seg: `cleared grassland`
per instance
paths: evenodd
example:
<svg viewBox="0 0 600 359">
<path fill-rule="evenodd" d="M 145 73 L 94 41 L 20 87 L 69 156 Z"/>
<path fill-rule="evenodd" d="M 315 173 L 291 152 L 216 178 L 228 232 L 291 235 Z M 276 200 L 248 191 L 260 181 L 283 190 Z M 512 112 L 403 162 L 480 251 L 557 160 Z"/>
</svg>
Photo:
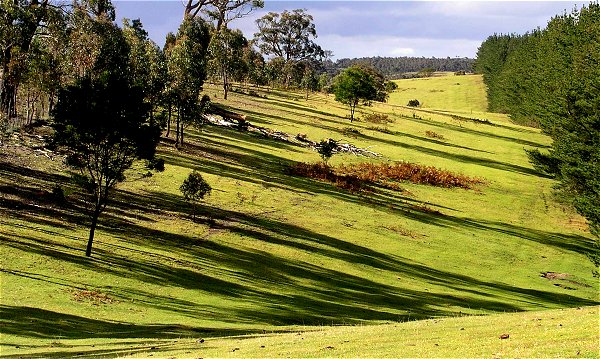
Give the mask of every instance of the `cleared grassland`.
<svg viewBox="0 0 600 359">
<path fill-rule="evenodd" d="M 374 112 L 387 114 L 394 122 L 386 125 L 347 121 L 348 110 L 325 95 L 312 95 L 307 102 L 301 93 L 259 90 L 266 98 L 233 93 L 225 105 L 248 115 L 249 122 L 294 134 L 303 133 L 313 140 L 333 138 L 381 153 L 383 158 L 370 159 L 348 155 L 335 155 L 331 164 L 401 160 L 435 166 L 485 180 L 476 190 L 444 189 L 402 182 L 403 190 L 352 194 L 326 183 L 288 175 L 285 168 L 296 161 L 316 162 L 319 157 L 313 150 L 231 129 L 209 126 L 199 131 L 189 130 L 184 148 L 176 150 L 169 139 L 162 142 L 157 156 L 166 160 L 166 170 L 147 178 L 141 165 L 134 169 L 101 219 L 92 259 L 84 258 L 87 219 L 73 199 L 62 205 L 47 198 L 55 183 L 61 184 L 70 200 L 72 187 L 58 157 L 51 160 L 33 150 L 5 144 L 0 159 L 0 226 L 2 355 L 24 356 L 37 353 L 59 357 L 73 353 L 113 356 L 136 352 L 150 354 L 158 341 L 173 345 L 180 338 L 206 338 L 279 331 L 305 331 L 307 326 L 384 324 L 407 320 L 598 305 L 598 282 L 586 257 L 594 242 L 581 218 L 554 200 L 551 180 L 534 172 L 525 155 L 524 148 L 545 148 L 550 140 L 534 129 L 516 126 L 489 114 L 489 124 L 454 118 L 441 112 L 407 108 L 392 97 L 389 103 L 361 109 L 363 115 Z M 213 193 L 194 210 L 179 194 L 179 185 L 194 168 L 200 171 L 213 188 Z M 366 327 L 366 342 L 388 327 Z M 226 338 L 210 355 L 225 356 Z M 591 333 L 583 328 L 586 340 L 598 341 L 598 332 Z M 218 89 L 208 86 L 207 91 L 219 102 Z M 546 271 L 562 274 L 552 279 L 540 277 Z M 427 130 L 442 135 L 443 139 L 428 137 Z M 341 352 L 326 352 L 325 356 L 347 355 Z M 289 355 L 311 356 L 313 352 L 293 353 Z M 451 112 L 466 110 L 448 105 Z M 481 98 L 481 89 L 469 86 Z"/>
</svg>

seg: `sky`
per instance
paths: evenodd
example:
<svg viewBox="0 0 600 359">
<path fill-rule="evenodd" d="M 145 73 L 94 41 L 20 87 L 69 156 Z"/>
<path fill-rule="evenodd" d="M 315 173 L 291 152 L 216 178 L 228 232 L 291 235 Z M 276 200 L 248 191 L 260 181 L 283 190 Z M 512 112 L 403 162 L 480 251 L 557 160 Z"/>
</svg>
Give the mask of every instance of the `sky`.
<svg viewBox="0 0 600 359">
<path fill-rule="evenodd" d="M 478 46 L 490 35 L 497 33 L 524 33 L 539 27 L 543 28 L 552 17 L 565 11 L 569 12 L 576 7 L 580 8 L 589 2 L 561 1 L 363 1 L 265 0 L 265 8 L 257 10 L 244 18 L 233 21 L 229 27 L 240 29 L 249 40 L 257 30 L 255 20 L 270 12 L 281 12 L 285 10 L 304 9 L 313 16 L 318 36 L 315 40 L 322 48 L 333 52 L 333 59 L 381 56 L 386 57 L 408 56 L 421 57 L 464 57 L 475 58 Z M 113 0 L 116 10 L 117 19 L 127 18 L 132 19 L 140 18 L 151 39 L 162 47 L 167 32 L 176 32 L 183 16 L 184 0 Z"/>
</svg>

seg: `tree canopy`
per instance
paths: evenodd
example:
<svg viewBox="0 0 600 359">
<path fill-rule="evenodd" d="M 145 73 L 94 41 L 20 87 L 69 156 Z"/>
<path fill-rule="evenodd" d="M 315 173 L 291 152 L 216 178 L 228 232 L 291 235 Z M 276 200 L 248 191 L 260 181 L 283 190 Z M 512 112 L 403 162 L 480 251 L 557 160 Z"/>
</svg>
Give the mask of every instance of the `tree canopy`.
<svg viewBox="0 0 600 359">
<path fill-rule="evenodd" d="M 259 31 L 254 34 L 257 45 L 262 52 L 266 55 L 272 55 L 283 58 L 286 61 L 297 61 L 317 59 L 320 60 L 326 57 L 326 52 L 318 45 L 313 41 L 317 36 L 316 28 L 313 22 L 313 17 L 301 8 L 291 11 L 284 10 L 281 14 L 271 12 L 256 21 Z"/>
<path fill-rule="evenodd" d="M 350 121 L 353 121 L 356 108 L 359 103 L 366 105 L 370 105 L 371 101 L 385 101 L 387 96 L 385 89 L 385 84 L 383 76 L 371 69 L 358 66 L 354 66 L 345 70 L 333 79 L 332 91 L 335 95 L 335 100 L 340 102 L 349 106 L 350 110 Z"/>
<path fill-rule="evenodd" d="M 538 30 L 522 35 L 493 35 L 483 42 L 478 51 L 476 70 L 483 74 L 484 81 L 489 89 L 488 96 L 490 110 L 507 112 L 515 122 L 538 126 L 553 139 L 549 152 L 529 151 L 530 158 L 537 168 L 555 177 L 558 181 L 563 192 L 571 199 L 577 211 L 587 218 L 593 233 L 600 234 L 600 144 L 600 55 L 600 4 L 591 3 L 578 11 L 554 17 L 543 30 Z"/>
<path fill-rule="evenodd" d="M 71 84 L 60 90 L 54 114 L 55 144 L 64 147 L 68 154 L 68 164 L 80 171 L 79 182 L 89 195 L 91 223 L 86 255 L 91 255 L 95 229 L 100 214 L 106 206 L 111 189 L 124 178 L 124 173 L 132 164 L 136 158 L 152 158 L 157 143 L 159 131 L 147 124 L 147 106 L 144 100 L 144 92 L 140 86 L 136 86 L 130 61 L 130 48 L 121 30 L 106 20 L 88 22 L 89 27 L 84 30 L 92 35 L 97 35 L 99 40 L 97 54 L 92 65 L 92 70 L 79 77 Z"/>
</svg>

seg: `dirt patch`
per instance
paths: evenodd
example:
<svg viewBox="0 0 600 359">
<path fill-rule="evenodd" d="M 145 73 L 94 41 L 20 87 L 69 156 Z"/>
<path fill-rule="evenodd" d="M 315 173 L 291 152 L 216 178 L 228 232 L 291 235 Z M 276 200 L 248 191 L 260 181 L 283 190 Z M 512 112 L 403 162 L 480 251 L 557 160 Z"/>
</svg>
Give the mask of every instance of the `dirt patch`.
<svg viewBox="0 0 600 359">
<path fill-rule="evenodd" d="M 553 285 L 564 289 L 571 290 L 575 290 L 578 288 L 571 286 L 574 285 L 580 287 L 585 287 L 590 288 L 591 286 L 587 284 L 579 282 L 568 278 L 571 278 L 571 275 L 567 273 L 546 272 L 541 273 L 541 277 L 550 280 L 554 280 L 561 281 L 558 283 L 553 283 Z"/>
<path fill-rule="evenodd" d="M 382 228 L 384 228 L 400 235 L 401 236 L 405 237 L 409 237 L 413 239 L 416 239 L 425 237 L 424 235 L 418 234 L 418 233 L 399 226 L 382 226 Z"/>
<path fill-rule="evenodd" d="M 85 302 L 89 303 L 93 305 L 107 304 L 111 304 L 118 303 L 118 301 L 112 298 L 105 294 L 98 291 L 82 290 L 71 290 L 70 292 L 72 296 L 71 299 L 78 302 Z"/>
<path fill-rule="evenodd" d="M 543 272 L 542 274 L 541 272 L 541 277 L 551 280 L 555 280 L 559 279 L 562 280 L 567 279 L 570 275 L 566 273 L 548 272 Z"/>
</svg>

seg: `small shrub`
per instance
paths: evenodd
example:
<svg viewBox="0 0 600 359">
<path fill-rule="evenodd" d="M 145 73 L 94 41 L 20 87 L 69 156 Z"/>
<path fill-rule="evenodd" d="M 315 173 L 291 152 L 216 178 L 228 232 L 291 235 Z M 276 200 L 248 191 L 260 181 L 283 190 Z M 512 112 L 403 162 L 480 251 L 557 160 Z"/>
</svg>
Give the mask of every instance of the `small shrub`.
<svg viewBox="0 0 600 359">
<path fill-rule="evenodd" d="M 385 124 L 392 123 L 395 121 L 391 119 L 390 119 L 388 115 L 384 114 L 383 114 L 371 113 L 373 114 L 369 114 L 364 117 L 364 121 L 371 123 L 378 124 Z"/>
<path fill-rule="evenodd" d="M 407 106 L 412 107 L 418 107 L 420 106 L 420 102 L 416 99 L 412 99 L 411 101 L 410 99 L 407 105 Z"/>
<path fill-rule="evenodd" d="M 458 71 L 453 74 L 456 76 L 461 76 L 466 75 L 466 72 L 463 70 L 459 71 Z"/>
<path fill-rule="evenodd" d="M 236 129 L 243 132 L 246 131 L 248 131 L 249 123 L 245 120 L 241 119 L 239 120 L 238 120 L 236 125 Z"/>
<path fill-rule="evenodd" d="M 327 139 L 329 140 L 322 140 L 317 146 L 317 151 L 320 155 L 324 163 L 327 164 L 329 159 L 333 156 L 334 153 L 338 146 L 337 141 L 336 141 L 332 139 Z"/>
<path fill-rule="evenodd" d="M 210 186 L 203 178 L 199 172 L 193 171 L 184 181 L 180 188 L 183 196 L 186 201 L 197 201 L 202 199 L 211 192 L 212 188 Z"/>
<path fill-rule="evenodd" d="M 445 139 L 444 136 L 433 131 L 427 130 L 425 133 L 427 137 L 443 140 Z"/>
</svg>

